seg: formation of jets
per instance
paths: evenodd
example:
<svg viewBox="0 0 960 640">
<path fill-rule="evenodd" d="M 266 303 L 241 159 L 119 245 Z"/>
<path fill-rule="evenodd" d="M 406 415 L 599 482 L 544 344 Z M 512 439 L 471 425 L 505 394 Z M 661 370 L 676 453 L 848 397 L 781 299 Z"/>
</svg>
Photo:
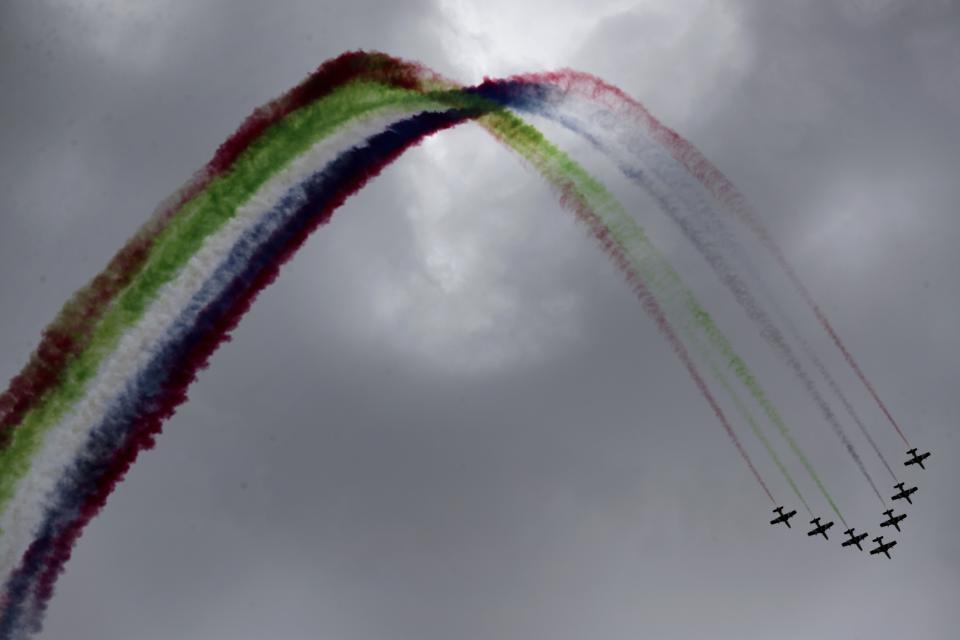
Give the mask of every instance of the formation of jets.
<svg viewBox="0 0 960 640">
<path fill-rule="evenodd" d="M 842 547 L 856 546 L 858 550 L 863 550 L 861 544 L 868 536 L 867 531 L 856 535 L 853 527 L 843 532 L 849 538 L 841 543 Z M 877 555 L 883 553 L 887 558 L 891 558 L 890 551 L 897 543 L 896 539 L 883 543 L 883 535 L 872 539 L 878 546 L 870 550 L 870 555 Z M 815 527 L 806 534 L 810 536 L 822 535 L 828 541 L 827 530 L 834 525 L 833 521 L 821 523 L 821 517 L 815 517 L 809 523 Z M 795 509 L 785 513 L 783 505 L 772 510 L 778 515 L 770 521 L 771 525 L 783 524 L 791 528 L 789 520 L 798 513 Z M 892 496 L 892 500 L 905 500 L 912 505 L 911 496 L 918 491 L 917 487 L 906 488 L 904 482 L 899 482 L 893 486 L 899 491 Z M 892 508 L 882 512 L 888 518 L 880 523 L 881 528 L 891 526 L 900 531 L 900 523 L 907 518 L 906 514 L 895 515 Z M 913 448 L 907 451 L 909 458 L 904 464 L 908 466 L 917 464 L 921 469 L 925 469 L 923 462 L 930 456 L 930 452 L 918 454 L 917 449 Z"/>
</svg>

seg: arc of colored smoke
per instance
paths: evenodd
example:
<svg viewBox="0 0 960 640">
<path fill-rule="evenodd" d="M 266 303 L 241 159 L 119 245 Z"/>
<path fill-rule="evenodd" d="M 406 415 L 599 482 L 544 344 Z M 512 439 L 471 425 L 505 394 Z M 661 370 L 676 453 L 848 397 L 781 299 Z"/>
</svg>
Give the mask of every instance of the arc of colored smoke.
<svg viewBox="0 0 960 640">
<path fill-rule="evenodd" d="M 57 415 L 56 410 L 56 404 L 54 407 L 53 414 L 53 418 L 56 418 Z M 40 415 L 45 417 L 50 418 L 50 414 L 44 415 L 42 411 Z M 23 442 L 29 442 L 29 438 L 25 438 L 20 441 Z M 215 158 L 215 161 L 210 165 L 215 165 L 216 163 L 217 158 Z M 87 365 L 87 370 L 90 370 L 92 365 L 88 366 Z M 10 468 L 14 465 L 8 465 L 8 466 L 4 468 Z M 117 334 L 115 330 L 114 335 L 115 338 Z M 61 407 L 67 403 L 61 403 Z M 103 348 L 99 351 L 103 351 L 106 349 L 104 348 Z M 243 132 L 243 130 L 241 130 L 241 135 Z M 249 130 L 249 127 L 247 127 L 247 130 Z M 114 316 L 115 320 L 116 316 Z M 220 155 L 219 153 L 218 156 Z"/>
<path fill-rule="evenodd" d="M 519 110 L 530 111 L 554 120 L 583 135 L 601 150 L 611 155 L 629 177 L 639 182 L 658 203 L 661 209 L 679 224 L 687 236 L 701 252 L 752 318 L 761 326 L 761 333 L 782 354 L 787 354 L 794 373 L 805 383 L 805 387 L 817 401 L 820 408 L 878 498 L 883 502 L 883 498 L 857 452 L 832 412 L 775 327 L 741 280 L 685 213 L 684 204 L 665 188 L 615 152 L 613 145 L 593 134 L 588 124 L 566 113 L 559 114 L 548 107 L 559 98 L 546 95 L 550 88 L 536 83 L 540 76 L 533 76 L 533 81 L 523 78 L 504 81 L 489 81 L 480 87 L 481 94 Z M 692 319 L 712 347 L 718 352 L 785 440 L 840 520 L 846 524 L 842 514 L 811 463 L 793 437 L 787 425 L 749 368 L 692 294 L 683 288 L 676 273 L 665 265 L 659 279 L 671 282 L 671 288 L 679 294 Z M 651 245 L 645 251 L 656 252 Z M 600 122 L 611 120 L 601 117 Z"/>
<path fill-rule="evenodd" d="M 83 525 L 94 515 L 141 449 L 150 447 L 160 424 L 185 397 L 185 390 L 198 369 L 263 287 L 274 278 L 281 263 L 335 207 L 405 148 L 426 134 L 490 109 L 463 105 L 461 99 L 459 110 L 441 113 L 421 113 L 424 104 L 418 104 L 416 115 L 386 132 L 385 147 L 373 149 L 365 162 L 352 155 L 343 156 L 356 163 L 353 172 L 327 194 L 327 206 L 317 215 L 300 218 L 298 225 L 273 232 L 281 239 L 270 258 L 256 265 L 256 273 L 243 272 L 231 281 L 230 294 L 202 308 L 187 343 L 182 341 L 173 366 L 167 366 L 167 378 L 153 377 L 153 389 L 135 376 L 122 387 L 140 401 L 113 400 L 101 429 L 92 432 L 70 473 L 57 485 L 58 497 L 68 502 L 49 508 L 39 537 L 31 543 L 18 570 L 7 584 L 2 601 L 7 630 L 25 617 L 35 622 L 52 590 L 53 583 Z M 280 124 L 276 114 L 296 102 L 290 97 L 305 92 L 303 85 L 253 116 L 231 140 L 237 150 L 232 161 L 221 166 L 223 174 L 217 174 L 217 158 L 188 187 L 205 184 L 168 215 L 161 215 L 150 242 L 151 252 L 124 286 L 116 286 L 111 305 L 91 305 L 98 320 L 78 323 L 85 327 L 75 344 L 85 342 L 56 376 L 56 384 L 26 386 L 33 395 L 26 410 L 20 394 L 11 405 L 32 424 L 33 430 L 17 430 L 3 454 L 7 455 L 17 447 L 36 448 L 47 427 L 69 411 L 111 350 L 129 338 L 128 331 L 149 329 L 150 321 L 166 322 L 171 309 L 150 315 L 151 303 L 174 287 L 168 284 L 179 273 L 193 282 L 204 282 L 204 271 L 191 272 L 185 264 L 204 246 L 204 239 L 220 229 L 244 198 L 253 199 L 264 178 L 263 167 L 247 167 L 241 178 L 228 185 L 245 150 L 262 142 L 260 135 Z M 539 146 L 540 156 L 533 155 L 534 163 L 560 192 L 562 201 L 578 213 L 624 273 L 671 343 L 720 419 L 769 498 L 774 499 L 744 452 L 717 404 L 620 244 L 589 207 L 604 203 L 607 193 L 561 154 L 552 151 L 535 131 L 513 120 L 486 116 L 500 136 L 523 156 Z M 291 116 L 286 122 L 294 156 L 306 145 L 293 139 L 304 136 L 303 118 Z M 280 162 L 264 145 L 254 149 L 262 165 Z M 213 208 L 213 216 L 199 215 L 204 204 Z M 340 103 L 355 109 L 358 96 Z M 350 109 L 341 109 L 340 123 Z M 411 104 L 423 98 L 410 96 Z"/>
</svg>

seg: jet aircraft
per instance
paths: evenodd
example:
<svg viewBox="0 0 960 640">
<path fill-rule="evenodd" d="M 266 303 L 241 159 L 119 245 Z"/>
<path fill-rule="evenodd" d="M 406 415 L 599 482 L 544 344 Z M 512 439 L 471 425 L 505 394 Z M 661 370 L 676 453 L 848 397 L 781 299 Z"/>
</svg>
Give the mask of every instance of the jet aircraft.
<svg viewBox="0 0 960 640">
<path fill-rule="evenodd" d="M 899 492 L 893 495 L 891 499 L 893 500 L 904 499 L 910 504 L 912 504 L 911 495 L 917 491 L 917 487 L 913 487 L 908 489 L 903 488 L 905 483 L 901 482 L 897 484 L 896 483 L 895 488 L 899 489 Z"/>
<path fill-rule="evenodd" d="M 843 542 L 841 546 L 844 547 L 855 545 L 858 549 L 862 550 L 861 542 L 868 536 L 867 532 L 862 533 L 858 535 L 854 535 L 854 529 L 850 528 L 843 533 L 849 536 L 849 539 Z"/>
<path fill-rule="evenodd" d="M 825 539 L 829 539 L 826 533 L 827 530 L 832 527 L 834 523 L 832 521 L 827 523 L 821 524 L 819 516 L 810 521 L 810 524 L 816 524 L 815 528 L 807 533 L 808 536 L 823 535 Z"/>
<path fill-rule="evenodd" d="M 893 515 L 893 510 L 891 509 L 884 512 L 883 513 L 888 516 L 888 520 L 885 521 L 880 524 L 881 527 L 894 526 L 899 532 L 900 530 L 899 524 L 902 520 L 906 519 L 907 515 L 903 514 L 896 516 Z"/>
<path fill-rule="evenodd" d="M 894 540 L 887 543 L 882 543 L 883 537 L 881 536 L 873 539 L 879 546 L 869 552 L 872 555 L 883 553 L 889 558 L 891 558 L 889 550 L 898 543 Z"/>
<path fill-rule="evenodd" d="M 791 511 L 787 513 L 783 513 L 784 506 L 780 506 L 772 510 L 777 513 L 780 515 L 769 522 L 772 526 L 779 523 L 785 524 L 788 528 L 791 528 L 789 521 L 790 518 L 796 515 L 796 510 Z"/>
<path fill-rule="evenodd" d="M 907 460 L 903 465 L 908 466 L 914 464 L 918 464 L 922 469 L 926 469 L 922 461 L 930 456 L 930 452 L 926 452 L 922 454 L 917 454 L 917 448 L 914 448 L 907 451 L 908 455 L 913 456 Z"/>
</svg>

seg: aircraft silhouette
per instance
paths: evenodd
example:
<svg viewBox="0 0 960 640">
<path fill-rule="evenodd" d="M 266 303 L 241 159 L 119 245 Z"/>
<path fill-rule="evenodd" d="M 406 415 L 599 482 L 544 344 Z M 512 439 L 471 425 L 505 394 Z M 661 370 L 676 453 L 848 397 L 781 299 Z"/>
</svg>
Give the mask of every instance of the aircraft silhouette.
<svg viewBox="0 0 960 640">
<path fill-rule="evenodd" d="M 893 500 L 904 499 L 910 504 L 912 504 L 911 495 L 917 491 L 917 487 L 913 487 L 908 489 L 903 488 L 905 483 L 901 482 L 893 486 L 899 490 L 899 492 L 893 495 L 891 499 Z"/>
<path fill-rule="evenodd" d="M 891 509 L 884 512 L 883 513 L 888 516 L 888 520 L 885 521 L 880 524 L 881 527 L 894 526 L 900 532 L 899 522 L 907 518 L 907 514 L 903 514 L 896 516 L 893 515 L 893 510 Z"/>
<path fill-rule="evenodd" d="M 869 552 L 872 555 L 883 553 L 889 558 L 891 558 L 889 550 L 898 543 L 895 540 L 887 543 L 882 543 L 883 537 L 881 536 L 873 539 L 879 546 Z"/>
<path fill-rule="evenodd" d="M 855 529 L 851 528 L 843 532 L 849 536 L 849 539 L 843 542 L 841 546 L 844 547 L 855 545 L 858 549 L 862 551 L 861 542 L 867 537 L 868 533 L 866 532 L 862 533 L 858 535 L 854 535 L 854 530 Z"/>
<path fill-rule="evenodd" d="M 775 512 L 779 513 L 779 516 L 770 521 L 770 524 L 773 525 L 780 523 L 784 524 L 789 528 L 791 528 L 789 521 L 790 518 L 796 515 L 796 510 L 791 511 L 785 514 L 783 511 L 784 507 L 780 506 L 772 510 Z"/>
<path fill-rule="evenodd" d="M 815 528 L 807 533 L 808 536 L 823 535 L 825 539 L 829 539 L 826 533 L 827 530 L 832 527 L 834 523 L 832 521 L 824 524 L 820 524 L 820 518 L 818 517 L 810 521 L 810 524 L 816 524 Z"/>
<path fill-rule="evenodd" d="M 922 461 L 930 456 L 930 452 L 926 452 L 922 454 L 917 455 L 917 448 L 914 448 L 907 451 L 908 455 L 913 456 L 907 460 L 903 465 L 908 466 L 914 464 L 918 464 L 922 469 L 926 469 Z"/>
</svg>

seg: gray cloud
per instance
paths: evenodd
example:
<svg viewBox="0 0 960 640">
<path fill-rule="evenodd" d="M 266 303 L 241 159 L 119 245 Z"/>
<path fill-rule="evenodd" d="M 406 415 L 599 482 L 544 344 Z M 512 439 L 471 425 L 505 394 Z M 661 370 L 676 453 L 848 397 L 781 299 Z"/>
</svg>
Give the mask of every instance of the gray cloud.
<svg viewBox="0 0 960 640">
<path fill-rule="evenodd" d="M 957 624 L 958 569 L 955 453 L 957 355 L 958 187 L 960 86 L 955 3 L 671 3 L 601 4 L 592 12 L 573 2 L 540 8 L 535 3 L 371 2 L 344 3 L 205 2 L 166 4 L 11 2 L 0 12 L 0 76 L 11 89 L 0 103 L 0 350 L 0 378 L 13 376 L 58 308 L 255 107 L 288 88 L 323 60 L 349 48 L 370 47 L 417 59 L 466 82 L 490 74 L 564 66 L 589 70 L 629 90 L 704 150 L 753 200 L 918 446 L 935 449 L 929 472 L 904 474 L 921 488 L 893 562 L 885 563 L 765 525 L 768 506 L 690 382 L 612 267 L 533 175 L 476 130 L 455 131 L 412 152 L 346 205 L 291 262 L 202 374 L 191 397 L 86 532 L 59 584 L 43 638 L 448 638 L 452 637 L 665 638 L 954 637 Z M 758 369 L 854 526 L 877 530 L 878 505 L 828 429 L 763 348 L 734 305 L 644 198 L 624 191 L 711 310 Z M 902 448 L 810 319 L 787 298 L 892 457 Z M 789 494 L 753 442 L 747 442 L 781 500 Z M 606 165 L 588 166 L 617 184 Z M 818 511 L 827 509 L 803 483 Z"/>
</svg>

